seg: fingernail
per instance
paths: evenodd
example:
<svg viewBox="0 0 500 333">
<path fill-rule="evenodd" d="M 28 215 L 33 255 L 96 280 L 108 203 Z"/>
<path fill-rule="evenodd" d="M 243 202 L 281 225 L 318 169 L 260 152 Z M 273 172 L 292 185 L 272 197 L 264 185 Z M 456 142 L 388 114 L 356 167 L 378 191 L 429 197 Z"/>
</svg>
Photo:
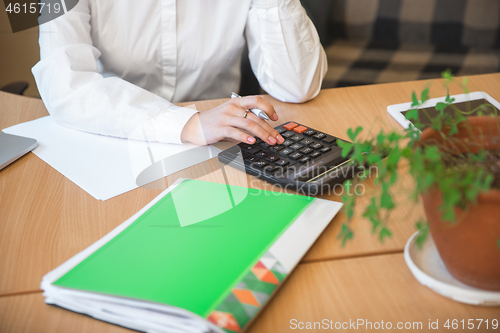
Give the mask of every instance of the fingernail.
<svg viewBox="0 0 500 333">
<path fill-rule="evenodd" d="M 255 143 L 255 138 L 249 136 L 248 138 L 247 136 L 247 141 L 251 143 Z"/>
<path fill-rule="evenodd" d="M 284 138 L 280 135 L 279 136 L 278 134 L 277 139 L 279 143 L 283 143 L 284 142 Z"/>
<path fill-rule="evenodd" d="M 278 120 L 278 116 L 275 112 L 275 114 L 273 114 L 273 120 L 276 121 Z"/>
<path fill-rule="evenodd" d="M 276 144 L 276 140 L 271 136 L 268 138 L 269 141 L 272 145 Z"/>
</svg>

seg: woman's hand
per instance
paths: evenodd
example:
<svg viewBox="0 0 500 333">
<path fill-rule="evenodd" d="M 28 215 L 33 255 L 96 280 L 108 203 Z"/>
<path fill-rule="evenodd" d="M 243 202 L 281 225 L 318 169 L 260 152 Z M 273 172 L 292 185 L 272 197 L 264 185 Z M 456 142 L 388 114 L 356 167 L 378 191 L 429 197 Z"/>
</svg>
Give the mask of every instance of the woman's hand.
<svg viewBox="0 0 500 333">
<path fill-rule="evenodd" d="M 245 97 L 234 98 L 219 106 L 213 109 L 193 115 L 186 124 L 183 129 L 181 135 L 181 140 L 190 142 L 199 145 L 204 145 L 214 143 L 226 138 L 230 138 L 242 142 L 251 144 L 255 143 L 255 136 L 272 145 L 284 143 L 283 137 L 272 127 L 268 123 L 251 112 L 250 111 L 244 119 L 245 111 L 254 108 L 262 109 L 272 120 L 277 121 L 278 117 L 272 105 L 266 101 L 260 96 L 249 96 Z M 251 135 L 244 133 L 241 129 L 248 131 Z"/>
</svg>

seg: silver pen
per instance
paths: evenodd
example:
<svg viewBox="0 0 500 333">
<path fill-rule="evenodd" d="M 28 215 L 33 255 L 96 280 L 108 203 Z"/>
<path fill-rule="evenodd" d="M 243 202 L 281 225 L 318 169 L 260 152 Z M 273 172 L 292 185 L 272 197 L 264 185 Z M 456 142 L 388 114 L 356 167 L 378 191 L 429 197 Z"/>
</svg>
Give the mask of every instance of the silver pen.
<svg viewBox="0 0 500 333">
<path fill-rule="evenodd" d="M 256 108 L 248 110 L 251 112 L 262 119 L 266 120 L 270 120 L 269 116 L 263 111 L 263 110 Z M 231 98 L 233 98 L 242 97 L 234 92 L 231 93 Z"/>
</svg>

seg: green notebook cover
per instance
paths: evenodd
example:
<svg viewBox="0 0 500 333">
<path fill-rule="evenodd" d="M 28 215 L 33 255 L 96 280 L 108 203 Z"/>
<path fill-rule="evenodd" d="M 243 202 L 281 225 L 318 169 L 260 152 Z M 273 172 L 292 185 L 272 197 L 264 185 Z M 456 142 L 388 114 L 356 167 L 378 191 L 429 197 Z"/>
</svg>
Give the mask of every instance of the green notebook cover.
<svg viewBox="0 0 500 333">
<path fill-rule="evenodd" d="M 226 311 L 247 311 L 247 316 L 234 315 L 242 328 L 249 319 L 248 308 L 236 309 L 231 302 L 233 296 L 230 291 L 244 279 L 253 279 L 252 271 L 259 276 L 265 270 L 259 270 L 259 261 L 270 247 L 293 222 L 315 199 L 310 197 L 252 189 L 194 180 L 185 180 L 143 214 L 122 232 L 53 283 L 58 286 L 161 303 L 185 309 L 207 319 L 214 310 L 229 306 L 234 308 Z M 268 283 L 257 281 L 253 287 L 265 290 Z M 274 274 L 281 281 L 284 276 L 275 270 Z M 269 295 L 273 288 L 267 290 Z"/>
</svg>

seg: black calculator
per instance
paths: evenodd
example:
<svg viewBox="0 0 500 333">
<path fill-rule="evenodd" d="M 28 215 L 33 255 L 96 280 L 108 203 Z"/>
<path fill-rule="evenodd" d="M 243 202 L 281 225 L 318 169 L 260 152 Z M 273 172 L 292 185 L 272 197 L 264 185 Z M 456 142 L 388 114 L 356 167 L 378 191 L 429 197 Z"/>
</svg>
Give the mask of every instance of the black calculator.
<svg viewBox="0 0 500 333">
<path fill-rule="evenodd" d="M 271 145 L 257 138 L 254 144 L 240 143 L 219 153 L 218 158 L 221 162 L 246 172 L 259 178 L 287 189 L 291 189 L 309 195 L 318 195 L 337 192 L 334 186 L 352 177 L 358 168 L 348 157 L 341 157 L 341 148 L 336 144 L 342 139 L 295 122 L 289 122 L 275 127 L 285 140 L 282 144 Z"/>
</svg>

